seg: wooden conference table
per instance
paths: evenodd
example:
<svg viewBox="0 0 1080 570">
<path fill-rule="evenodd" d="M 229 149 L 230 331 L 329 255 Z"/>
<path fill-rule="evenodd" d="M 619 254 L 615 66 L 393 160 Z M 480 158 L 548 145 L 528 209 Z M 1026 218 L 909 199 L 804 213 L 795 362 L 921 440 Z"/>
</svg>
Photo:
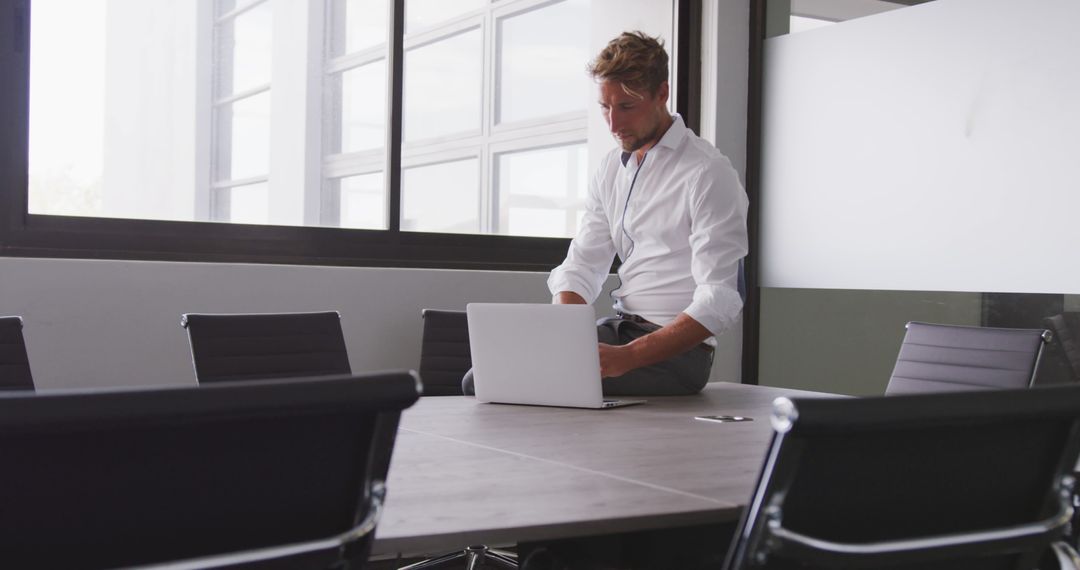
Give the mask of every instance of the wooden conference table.
<svg viewBox="0 0 1080 570">
<path fill-rule="evenodd" d="M 606 410 L 596 410 L 483 404 L 470 397 L 425 397 L 403 414 L 390 471 L 386 507 L 378 528 L 372 554 L 449 552 L 473 544 L 505 544 L 620 533 L 734 521 L 752 492 L 771 433 L 770 420 L 773 399 L 780 396 L 826 396 L 810 392 L 727 383 L 712 383 L 697 397 L 649 397 L 647 404 Z M 693 419 L 706 414 L 749 416 L 753 421 L 717 424 Z"/>
</svg>

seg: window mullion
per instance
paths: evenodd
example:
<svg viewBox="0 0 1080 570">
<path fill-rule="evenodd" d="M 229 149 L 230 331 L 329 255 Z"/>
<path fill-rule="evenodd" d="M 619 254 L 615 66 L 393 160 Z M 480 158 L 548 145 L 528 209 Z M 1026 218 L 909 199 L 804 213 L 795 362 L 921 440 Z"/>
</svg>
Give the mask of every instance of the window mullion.
<svg viewBox="0 0 1080 570">
<path fill-rule="evenodd" d="M 388 196 L 387 204 L 388 230 L 396 237 L 400 234 L 401 220 L 401 185 L 402 177 L 401 166 L 403 119 L 404 21 L 405 15 L 405 0 L 394 0 L 390 12 L 390 38 L 387 57 L 389 74 L 388 91 L 388 115 L 386 176 Z"/>
<path fill-rule="evenodd" d="M 192 210 L 195 221 L 209 221 L 212 215 L 211 204 L 211 185 L 215 170 L 214 157 L 216 153 L 215 140 L 217 109 L 211 104 L 214 96 L 214 62 L 216 50 L 216 37 L 214 21 L 215 0 L 198 0 L 196 7 L 196 65 L 195 80 L 196 98 L 194 190 L 192 196 L 194 202 Z"/>
<path fill-rule="evenodd" d="M 214 104 L 211 108 L 210 178 L 205 206 L 208 211 L 207 219 L 215 221 L 225 221 L 220 214 L 221 207 L 220 192 L 213 187 L 218 183 L 228 178 L 223 174 L 228 171 L 231 160 L 226 161 L 225 149 L 231 149 L 232 128 L 226 128 L 228 117 L 223 114 L 225 107 Z M 231 92 L 234 54 L 232 49 L 224 49 L 222 34 L 223 21 L 215 20 L 212 29 L 212 41 L 211 54 L 215 61 L 211 65 L 212 74 L 211 83 L 211 101 L 222 99 L 221 93 Z M 212 0 L 212 12 L 216 13 L 219 0 Z"/>
<path fill-rule="evenodd" d="M 242 186 L 246 186 L 270 181 L 270 177 L 267 175 L 260 175 L 237 179 L 232 179 L 224 181 L 215 182 L 210 186 L 215 190 L 219 190 Z"/>
<path fill-rule="evenodd" d="M 323 89 L 325 84 L 323 70 L 326 57 L 327 11 L 328 5 L 324 2 L 308 2 L 307 20 L 307 28 L 309 35 L 306 42 L 307 49 L 305 61 L 303 84 L 306 85 L 305 102 L 305 146 L 303 164 L 305 224 L 322 225 L 323 199 L 324 191 L 322 170 L 325 120 Z"/>
<path fill-rule="evenodd" d="M 249 98 L 256 95 L 270 91 L 271 87 L 270 82 L 242 91 L 223 96 L 219 95 L 213 104 L 217 106 L 222 106 L 234 103 L 241 100 Z M 232 55 L 230 51 L 229 60 L 231 66 Z"/>
<path fill-rule="evenodd" d="M 490 4 L 485 11 L 482 28 L 483 39 L 482 70 L 482 112 L 481 125 L 483 141 L 480 156 L 480 186 L 478 190 L 480 194 L 479 207 L 480 233 L 485 234 L 497 233 L 500 228 L 494 210 L 496 202 L 494 194 L 497 190 L 497 183 L 494 179 L 494 162 L 491 152 L 490 140 L 494 121 L 495 91 L 496 58 L 493 53 L 496 48 L 496 32 L 492 10 Z"/>
<path fill-rule="evenodd" d="M 272 0 L 272 27 L 271 80 L 272 84 L 270 116 L 269 174 L 270 180 L 267 197 L 268 223 L 285 225 L 318 225 L 319 197 L 314 191 L 317 186 L 319 142 L 313 135 L 319 130 L 308 124 L 308 118 L 319 105 L 311 99 L 312 91 L 309 82 L 312 59 L 316 59 L 319 43 L 314 36 L 319 28 L 313 25 L 312 19 L 320 20 L 324 4 L 320 2 L 295 3 L 289 0 Z"/>
<path fill-rule="evenodd" d="M 227 23 L 252 10 L 260 5 L 271 0 L 253 0 L 234 9 L 233 10 L 218 17 L 216 23 L 221 24 Z"/>
</svg>

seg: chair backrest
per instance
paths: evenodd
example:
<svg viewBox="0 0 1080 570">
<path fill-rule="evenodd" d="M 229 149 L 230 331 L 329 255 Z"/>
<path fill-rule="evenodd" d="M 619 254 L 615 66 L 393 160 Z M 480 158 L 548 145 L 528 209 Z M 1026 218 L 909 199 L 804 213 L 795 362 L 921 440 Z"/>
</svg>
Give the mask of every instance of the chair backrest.
<svg viewBox="0 0 1080 570">
<path fill-rule="evenodd" d="M 1032 385 L 1042 349 L 1051 334 L 1042 329 L 1016 329 L 947 325 L 909 322 L 894 369 L 886 389 L 886 394 L 893 394 L 993 389 L 1025 388 Z"/>
<path fill-rule="evenodd" d="M 424 395 L 462 395 L 462 377 L 472 366 L 468 330 L 467 316 L 465 311 L 457 311 L 425 309 L 422 311 L 423 327 L 420 366 L 419 372 L 424 386 Z"/>
<path fill-rule="evenodd" d="M 1080 312 L 1067 312 L 1062 314 L 1047 317 L 1044 322 L 1053 333 L 1054 338 L 1069 364 L 1074 380 L 1080 381 Z"/>
<path fill-rule="evenodd" d="M 368 552 L 381 503 L 383 466 L 388 465 L 401 410 L 415 402 L 420 388 L 414 374 L 402 372 L 377 375 L 258 381 L 162 389 L 88 391 L 39 394 L 0 393 L 0 457 L 4 457 L 0 490 L 0 553 L 6 567 L 94 568 L 153 564 L 233 553 L 235 561 L 272 559 L 284 553 L 273 548 L 293 544 L 291 551 L 326 568 L 342 556 L 363 560 Z M 204 559 L 192 567 L 213 566 Z"/>
<path fill-rule="evenodd" d="M 1000 569 L 1034 568 L 1046 547 L 1063 535 L 1072 512 L 1068 491 L 1080 448 L 1080 385 L 1028 389 L 912 395 L 855 399 L 779 399 L 774 403 L 773 436 L 755 491 L 744 514 L 725 567 L 731 570 L 749 568 L 885 568 L 892 570 L 961 568 Z"/>
<path fill-rule="evenodd" d="M 21 317 L 15 316 L 0 317 L 0 390 L 34 390 L 34 386 L 22 330 L 23 323 Z"/>
<path fill-rule="evenodd" d="M 306 376 L 310 377 L 346 374 L 351 372 L 339 314 L 335 310 L 326 312 L 265 314 L 183 314 L 180 324 L 187 329 L 196 377 L 199 383 Z"/>
</svg>

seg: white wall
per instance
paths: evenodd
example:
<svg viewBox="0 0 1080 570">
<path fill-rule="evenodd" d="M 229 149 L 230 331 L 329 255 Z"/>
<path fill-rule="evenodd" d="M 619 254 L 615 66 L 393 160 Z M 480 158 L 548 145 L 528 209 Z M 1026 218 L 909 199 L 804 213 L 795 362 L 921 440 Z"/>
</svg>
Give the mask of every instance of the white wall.
<svg viewBox="0 0 1080 570">
<path fill-rule="evenodd" d="M 766 41 L 762 225 L 763 285 L 770 287 L 1052 293 L 1080 293 L 1080 265 L 1074 262 L 1080 237 L 1080 138 L 1080 34 L 1080 3 L 1075 0 L 941 0 Z"/>
<path fill-rule="evenodd" d="M 702 54 L 701 71 L 702 93 L 700 137 L 711 142 L 731 161 L 745 185 L 749 51 L 749 0 L 704 0 L 702 6 Z"/>
<path fill-rule="evenodd" d="M 731 161 L 744 185 L 746 180 L 748 84 L 749 56 L 749 0 L 704 0 L 702 5 L 701 88 L 701 112 L 699 136 L 712 143 Z M 742 322 L 741 317 L 728 332 L 719 338 L 712 378 L 741 381 Z"/>
</svg>

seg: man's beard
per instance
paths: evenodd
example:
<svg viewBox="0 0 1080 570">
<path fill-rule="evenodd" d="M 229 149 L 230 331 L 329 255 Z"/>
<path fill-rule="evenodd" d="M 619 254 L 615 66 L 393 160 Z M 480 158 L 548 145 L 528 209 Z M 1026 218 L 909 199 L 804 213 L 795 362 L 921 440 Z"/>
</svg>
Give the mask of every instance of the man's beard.
<svg viewBox="0 0 1080 570">
<path fill-rule="evenodd" d="M 624 152 L 635 152 L 648 144 L 657 140 L 659 132 L 659 125 L 656 125 L 646 136 L 640 137 L 634 137 L 628 140 L 619 138 L 620 144 Z"/>
</svg>

